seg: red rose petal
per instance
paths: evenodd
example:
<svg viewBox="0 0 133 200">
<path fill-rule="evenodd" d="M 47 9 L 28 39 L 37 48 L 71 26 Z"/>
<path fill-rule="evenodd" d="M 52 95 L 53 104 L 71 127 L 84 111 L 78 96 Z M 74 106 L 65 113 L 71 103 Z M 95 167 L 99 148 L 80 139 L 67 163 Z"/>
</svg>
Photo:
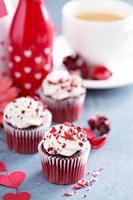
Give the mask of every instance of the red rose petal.
<svg viewBox="0 0 133 200">
<path fill-rule="evenodd" d="M 87 128 L 83 128 L 84 131 L 86 131 L 88 140 L 89 140 L 93 138 L 97 138 L 96 137 L 93 131 Z"/>
<path fill-rule="evenodd" d="M 7 169 L 4 163 L 0 161 L 0 172 L 5 171 L 7 171 Z"/>
<path fill-rule="evenodd" d="M 10 193 L 6 193 L 3 197 L 4 200 L 28 200 L 32 197 L 31 196 L 28 192 L 23 192 L 18 194 Z"/>
<path fill-rule="evenodd" d="M 106 134 L 104 135 L 103 135 L 97 138 L 93 138 L 89 140 L 91 144 L 91 147 L 94 149 L 98 149 L 102 147 L 106 142 L 107 138 L 107 134 Z"/>
<path fill-rule="evenodd" d="M 9 187 L 18 189 L 19 187 L 23 182 L 26 176 L 26 174 L 24 172 L 20 171 L 15 171 L 7 175 L 0 174 L 0 185 L 3 185 Z"/>
<path fill-rule="evenodd" d="M 92 74 L 92 78 L 95 80 L 105 80 L 109 79 L 112 75 L 112 72 L 108 70 L 105 66 L 99 66 L 101 65 L 97 66 L 96 66 L 93 71 Z"/>
</svg>

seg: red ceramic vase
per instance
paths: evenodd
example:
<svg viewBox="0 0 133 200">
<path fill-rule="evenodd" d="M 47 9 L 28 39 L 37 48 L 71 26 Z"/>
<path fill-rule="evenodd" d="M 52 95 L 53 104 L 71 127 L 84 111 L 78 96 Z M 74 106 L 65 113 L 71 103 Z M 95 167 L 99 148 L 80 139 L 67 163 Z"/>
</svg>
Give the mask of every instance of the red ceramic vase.
<svg viewBox="0 0 133 200">
<path fill-rule="evenodd" d="M 26 96 L 27 95 L 31 95 L 31 96 L 35 95 L 37 90 L 41 84 L 42 81 L 52 69 L 53 65 L 52 56 L 53 32 L 52 23 L 50 19 L 45 5 L 42 0 L 20 0 L 17 9 L 11 26 L 10 35 L 9 57 L 9 61 L 8 66 L 15 85 L 20 88 L 20 95 Z"/>
</svg>

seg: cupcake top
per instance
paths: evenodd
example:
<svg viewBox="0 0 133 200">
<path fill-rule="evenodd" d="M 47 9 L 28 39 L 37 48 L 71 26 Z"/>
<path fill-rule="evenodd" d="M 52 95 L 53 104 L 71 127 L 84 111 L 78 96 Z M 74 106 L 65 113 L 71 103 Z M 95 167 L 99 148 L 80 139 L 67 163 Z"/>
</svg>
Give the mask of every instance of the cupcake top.
<svg viewBox="0 0 133 200">
<path fill-rule="evenodd" d="M 26 128 L 33 126 L 38 126 L 42 124 L 48 113 L 46 112 L 49 112 L 41 101 L 37 99 L 34 99 L 30 97 L 20 97 L 22 98 L 18 98 L 11 102 L 7 105 L 4 111 L 4 121 L 8 123 L 14 127 L 19 129 Z"/>
<path fill-rule="evenodd" d="M 46 132 L 42 141 L 42 144 L 44 148 L 49 154 L 54 155 L 71 156 L 77 152 L 80 151 L 84 151 L 91 148 L 89 141 L 87 139 L 87 135 L 85 131 L 81 128 L 80 127 L 70 123 L 66 122 L 63 124 L 61 124 L 53 126 L 48 130 Z"/>
<path fill-rule="evenodd" d="M 71 97 L 76 97 L 86 92 L 86 89 L 84 88 L 82 79 L 77 75 L 75 74 L 70 74 L 69 72 L 65 71 L 55 71 L 51 73 L 50 73 L 43 82 L 42 87 L 42 91 L 45 96 L 48 96 L 54 98 L 52 99 L 60 100 L 65 99 Z"/>
</svg>

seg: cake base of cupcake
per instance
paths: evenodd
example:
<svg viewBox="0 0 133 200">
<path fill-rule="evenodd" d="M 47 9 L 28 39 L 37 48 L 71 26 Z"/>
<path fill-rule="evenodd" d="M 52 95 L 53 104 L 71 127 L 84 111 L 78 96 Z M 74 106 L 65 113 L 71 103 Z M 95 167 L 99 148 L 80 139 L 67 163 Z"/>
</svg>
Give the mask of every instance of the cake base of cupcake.
<svg viewBox="0 0 133 200">
<path fill-rule="evenodd" d="M 4 123 L 4 125 L 6 137 L 7 144 L 9 149 L 15 152 L 15 153 L 28 154 L 36 153 L 38 150 L 38 145 L 41 140 L 43 137 L 46 130 L 46 126 L 42 125 L 38 127 L 32 128 L 23 129 L 23 130 L 12 127 L 10 124 Z M 47 128 L 51 125 L 49 124 Z"/>
<path fill-rule="evenodd" d="M 42 165 L 43 174 L 47 181 L 48 181 L 55 184 L 64 185 L 69 185 L 74 183 L 78 181 L 84 177 L 85 176 L 87 160 L 88 160 L 89 150 L 87 150 L 84 152 L 80 153 L 80 152 L 70 157 L 64 157 L 56 155 L 50 155 L 42 149 L 42 143 L 40 143 L 38 148 L 41 159 Z"/>
<path fill-rule="evenodd" d="M 44 102 L 44 103 L 48 105 L 48 107 L 52 114 L 53 121 L 61 123 L 65 121 L 73 122 L 81 118 L 82 112 L 83 114 L 83 109 L 85 97 L 87 95 L 83 94 L 77 97 L 73 97 L 62 100 L 56 100 L 50 97 L 46 96 L 43 95 L 41 91 L 40 90 L 39 94 L 41 98 Z"/>
</svg>

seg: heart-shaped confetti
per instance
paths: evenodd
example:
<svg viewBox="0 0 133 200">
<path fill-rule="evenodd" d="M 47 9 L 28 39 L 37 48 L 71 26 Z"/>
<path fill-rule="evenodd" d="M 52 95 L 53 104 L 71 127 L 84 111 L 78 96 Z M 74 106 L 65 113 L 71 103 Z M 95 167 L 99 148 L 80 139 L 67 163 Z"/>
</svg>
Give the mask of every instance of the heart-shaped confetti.
<svg viewBox="0 0 133 200">
<path fill-rule="evenodd" d="M 17 62 L 20 62 L 21 61 L 21 57 L 19 56 L 14 56 L 14 60 Z"/>
<path fill-rule="evenodd" d="M 25 50 L 24 53 L 25 57 L 29 58 L 30 56 L 31 58 L 32 52 L 31 50 L 30 50 Z"/>
<path fill-rule="evenodd" d="M 29 74 L 31 71 L 32 70 L 31 67 L 24 67 L 24 72 L 27 74 Z"/>
<path fill-rule="evenodd" d="M 26 177 L 26 174 L 24 172 L 20 171 L 15 171 L 11 173 L 6 175 L 4 174 L 0 174 L 0 185 L 1 185 L 9 187 L 18 189 L 19 187 L 23 182 Z"/>
<path fill-rule="evenodd" d="M 35 59 L 34 59 L 36 64 L 40 64 L 42 62 L 42 58 L 40 57 L 35 57 Z"/>
<path fill-rule="evenodd" d="M 3 199 L 6 200 L 28 200 L 32 197 L 31 196 L 29 193 L 25 192 L 23 192 L 16 194 L 12 193 L 8 193 L 3 196 Z"/>
<path fill-rule="evenodd" d="M 7 169 L 4 163 L 0 161 L 0 172 L 5 171 L 7 171 Z"/>
<path fill-rule="evenodd" d="M 34 78 L 38 80 L 41 79 L 42 75 L 41 73 L 36 73 L 34 76 L 36 77 Z"/>
<path fill-rule="evenodd" d="M 25 89 L 30 89 L 32 85 L 30 84 L 32 83 L 25 83 L 24 85 Z"/>
<path fill-rule="evenodd" d="M 21 77 L 21 73 L 19 72 L 15 72 L 14 75 L 16 78 L 20 78 Z"/>
</svg>

